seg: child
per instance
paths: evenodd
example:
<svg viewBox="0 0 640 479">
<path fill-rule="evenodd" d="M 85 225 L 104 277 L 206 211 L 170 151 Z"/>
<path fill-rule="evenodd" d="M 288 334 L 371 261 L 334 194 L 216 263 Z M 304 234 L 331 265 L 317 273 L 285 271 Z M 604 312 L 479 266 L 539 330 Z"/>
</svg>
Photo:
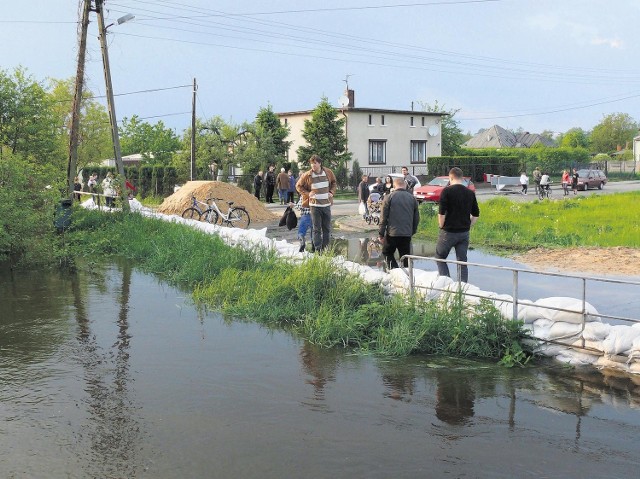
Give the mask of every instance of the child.
<svg viewBox="0 0 640 479">
<path fill-rule="evenodd" d="M 311 230 L 312 224 L 310 213 L 310 208 L 302 206 L 302 197 L 296 204 L 290 203 L 289 205 L 300 211 L 300 218 L 298 222 L 298 237 L 300 246 L 299 248 L 299 252 L 304 252 L 306 247 L 306 234 L 308 230 Z M 309 236 L 312 237 L 312 234 Z"/>
</svg>

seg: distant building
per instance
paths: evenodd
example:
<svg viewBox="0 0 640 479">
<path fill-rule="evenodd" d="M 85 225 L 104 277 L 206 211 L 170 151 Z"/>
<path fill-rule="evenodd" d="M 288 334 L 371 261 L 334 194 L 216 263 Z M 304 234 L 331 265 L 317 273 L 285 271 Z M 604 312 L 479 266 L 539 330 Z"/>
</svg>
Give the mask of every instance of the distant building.
<svg viewBox="0 0 640 479">
<path fill-rule="evenodd" d="M 426 173 L 427 157 L 441 156 L 441 119 L 446 113 L 425 112 L 368 108 L 355 108 L 354 91 L 350 89 L 343 108 L 337 108 L 339 114 L 346 118 L 345 129 L 348 150 L 363 170 L 394 171 L 405 165 L 416 174 Z M 313 110 L 277 113 L 282 123 L 291 129 L 287 141 L 291 142 L 287 155 L 288 161 L 298 162 L 297 149 L 307 143 L 302 136 L 305 120 L 311 120 Z"/>
<path fill-rule="evenodd" d="M 530 148 L 540 144 L 544 146 L 550 147 L 554 146 L 553 141 L 539 134 L 526 132 L 516 134 L 497 125 L 492 126 L 492 127 L 477 134 L 462 145 L 463 147 L 480 149 L 481 148 Z"/>
<path fill-rule="evenodd" d="M 637 136 L 633 138 L 633 158 L 636 163 L 636 165 L 640 163 L 640 135 Z"/>
<path fill-rule="evenodd" d="M 139 166 L 145 157 L 141 154 L 132 154 L 130 155 L 126 155 L 122 157 L 123 166 L 127 167 L 128 166 Z M 100 165 L 104 167 L 116 167 L 115 158 L 111 158 L 102 161 Z M 153 154 L 149 154 L 149 158 L 153 158 Z"/>
</svg>

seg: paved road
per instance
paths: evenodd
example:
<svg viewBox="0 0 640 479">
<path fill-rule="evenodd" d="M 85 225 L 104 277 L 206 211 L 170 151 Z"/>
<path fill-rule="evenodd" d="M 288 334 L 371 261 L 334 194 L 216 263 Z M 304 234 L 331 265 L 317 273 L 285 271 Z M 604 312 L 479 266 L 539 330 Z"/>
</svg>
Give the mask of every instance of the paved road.
<svg viewBox="0 0 640 479">
<path fill-rule="evenodd" d="M 505 197 L 517 202 L 533 201 L 537 199 L 533 187 L 529 187 L 529 194 L 525 196 L 519 193 L 519 188 L 515 188 L 506 192 L 496 192 L 495 188 L 481 184 L 479 184 L 476 193 L 479 202 L 483 202 L 498 197 Z M 636 191 L 640 190 L 640 180 L 631 181 L 611 182 L 606 185 L 603 190 L 591 189 L 586 192 L 582 191 L 578 191 L 577 196 L 595 195 L 610 194 L 614 193 Z M 358 203 L 356 199 L 345 200 L 339 199 L 334 202 L 332 209 L 332 217 L 357 215 Z M 552 199 L 563 199 L 563 192 L 560 185 L 552 185 Z M 266 207 L 276 212 L 283 212 L 285 207 L 278 204 L 265 204 Z M 575 197 L 571 191 L 567 198 Z"/>
</svg>

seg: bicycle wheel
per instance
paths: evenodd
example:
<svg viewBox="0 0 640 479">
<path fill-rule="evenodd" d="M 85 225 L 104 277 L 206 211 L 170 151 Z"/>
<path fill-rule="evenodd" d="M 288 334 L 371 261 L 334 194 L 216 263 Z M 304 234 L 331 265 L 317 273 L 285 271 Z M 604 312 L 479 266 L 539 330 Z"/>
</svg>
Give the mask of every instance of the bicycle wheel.
<svg viewBox="0 0 640 479">
<path fill-rule="evenodd" d="M 219 214 L 213 209 L 209 208 L 203 213 L 204 219 L 207 222 L 211 224 L 216 224 L 218 221 Z"/>
<path fill-rule="evenodd" d="M 190 207 L 190 208 L 185 209 L 183 213 L 182 212 L 182 217 L 186 219 L 192 219 L 200 221 L 199 220 L 201 219 L 201 215 L 199 211 L 195 208 L 194 207 Z"/>
<path fill-rule="evenodd" d="M 231 226 L 240 228 L 245 229 L 249 226 L 250 222 L 250 217 L 247 211 L 243 208 L 232 208 L 228 213 L 228 218 L 227 223 Z"/>
</svg>

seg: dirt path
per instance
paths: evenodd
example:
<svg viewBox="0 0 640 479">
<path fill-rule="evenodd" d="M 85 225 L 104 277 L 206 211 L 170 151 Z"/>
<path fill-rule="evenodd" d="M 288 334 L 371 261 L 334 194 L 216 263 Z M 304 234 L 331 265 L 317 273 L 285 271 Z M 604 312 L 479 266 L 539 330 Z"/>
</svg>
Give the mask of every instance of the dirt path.
<svg viewBox="0 0 640 479">
<path fill-rule="evenodd" d="M 640 250 L 622 247 L 601 248 L 591 247 L 582 247 L 570 249 L 554 249 L 536 248 L 524 254 L 517 255 L 514 259 L 539 270 L 581 271 L 603 275 L 625 275 L 640 276 Z"/>
</svg>

